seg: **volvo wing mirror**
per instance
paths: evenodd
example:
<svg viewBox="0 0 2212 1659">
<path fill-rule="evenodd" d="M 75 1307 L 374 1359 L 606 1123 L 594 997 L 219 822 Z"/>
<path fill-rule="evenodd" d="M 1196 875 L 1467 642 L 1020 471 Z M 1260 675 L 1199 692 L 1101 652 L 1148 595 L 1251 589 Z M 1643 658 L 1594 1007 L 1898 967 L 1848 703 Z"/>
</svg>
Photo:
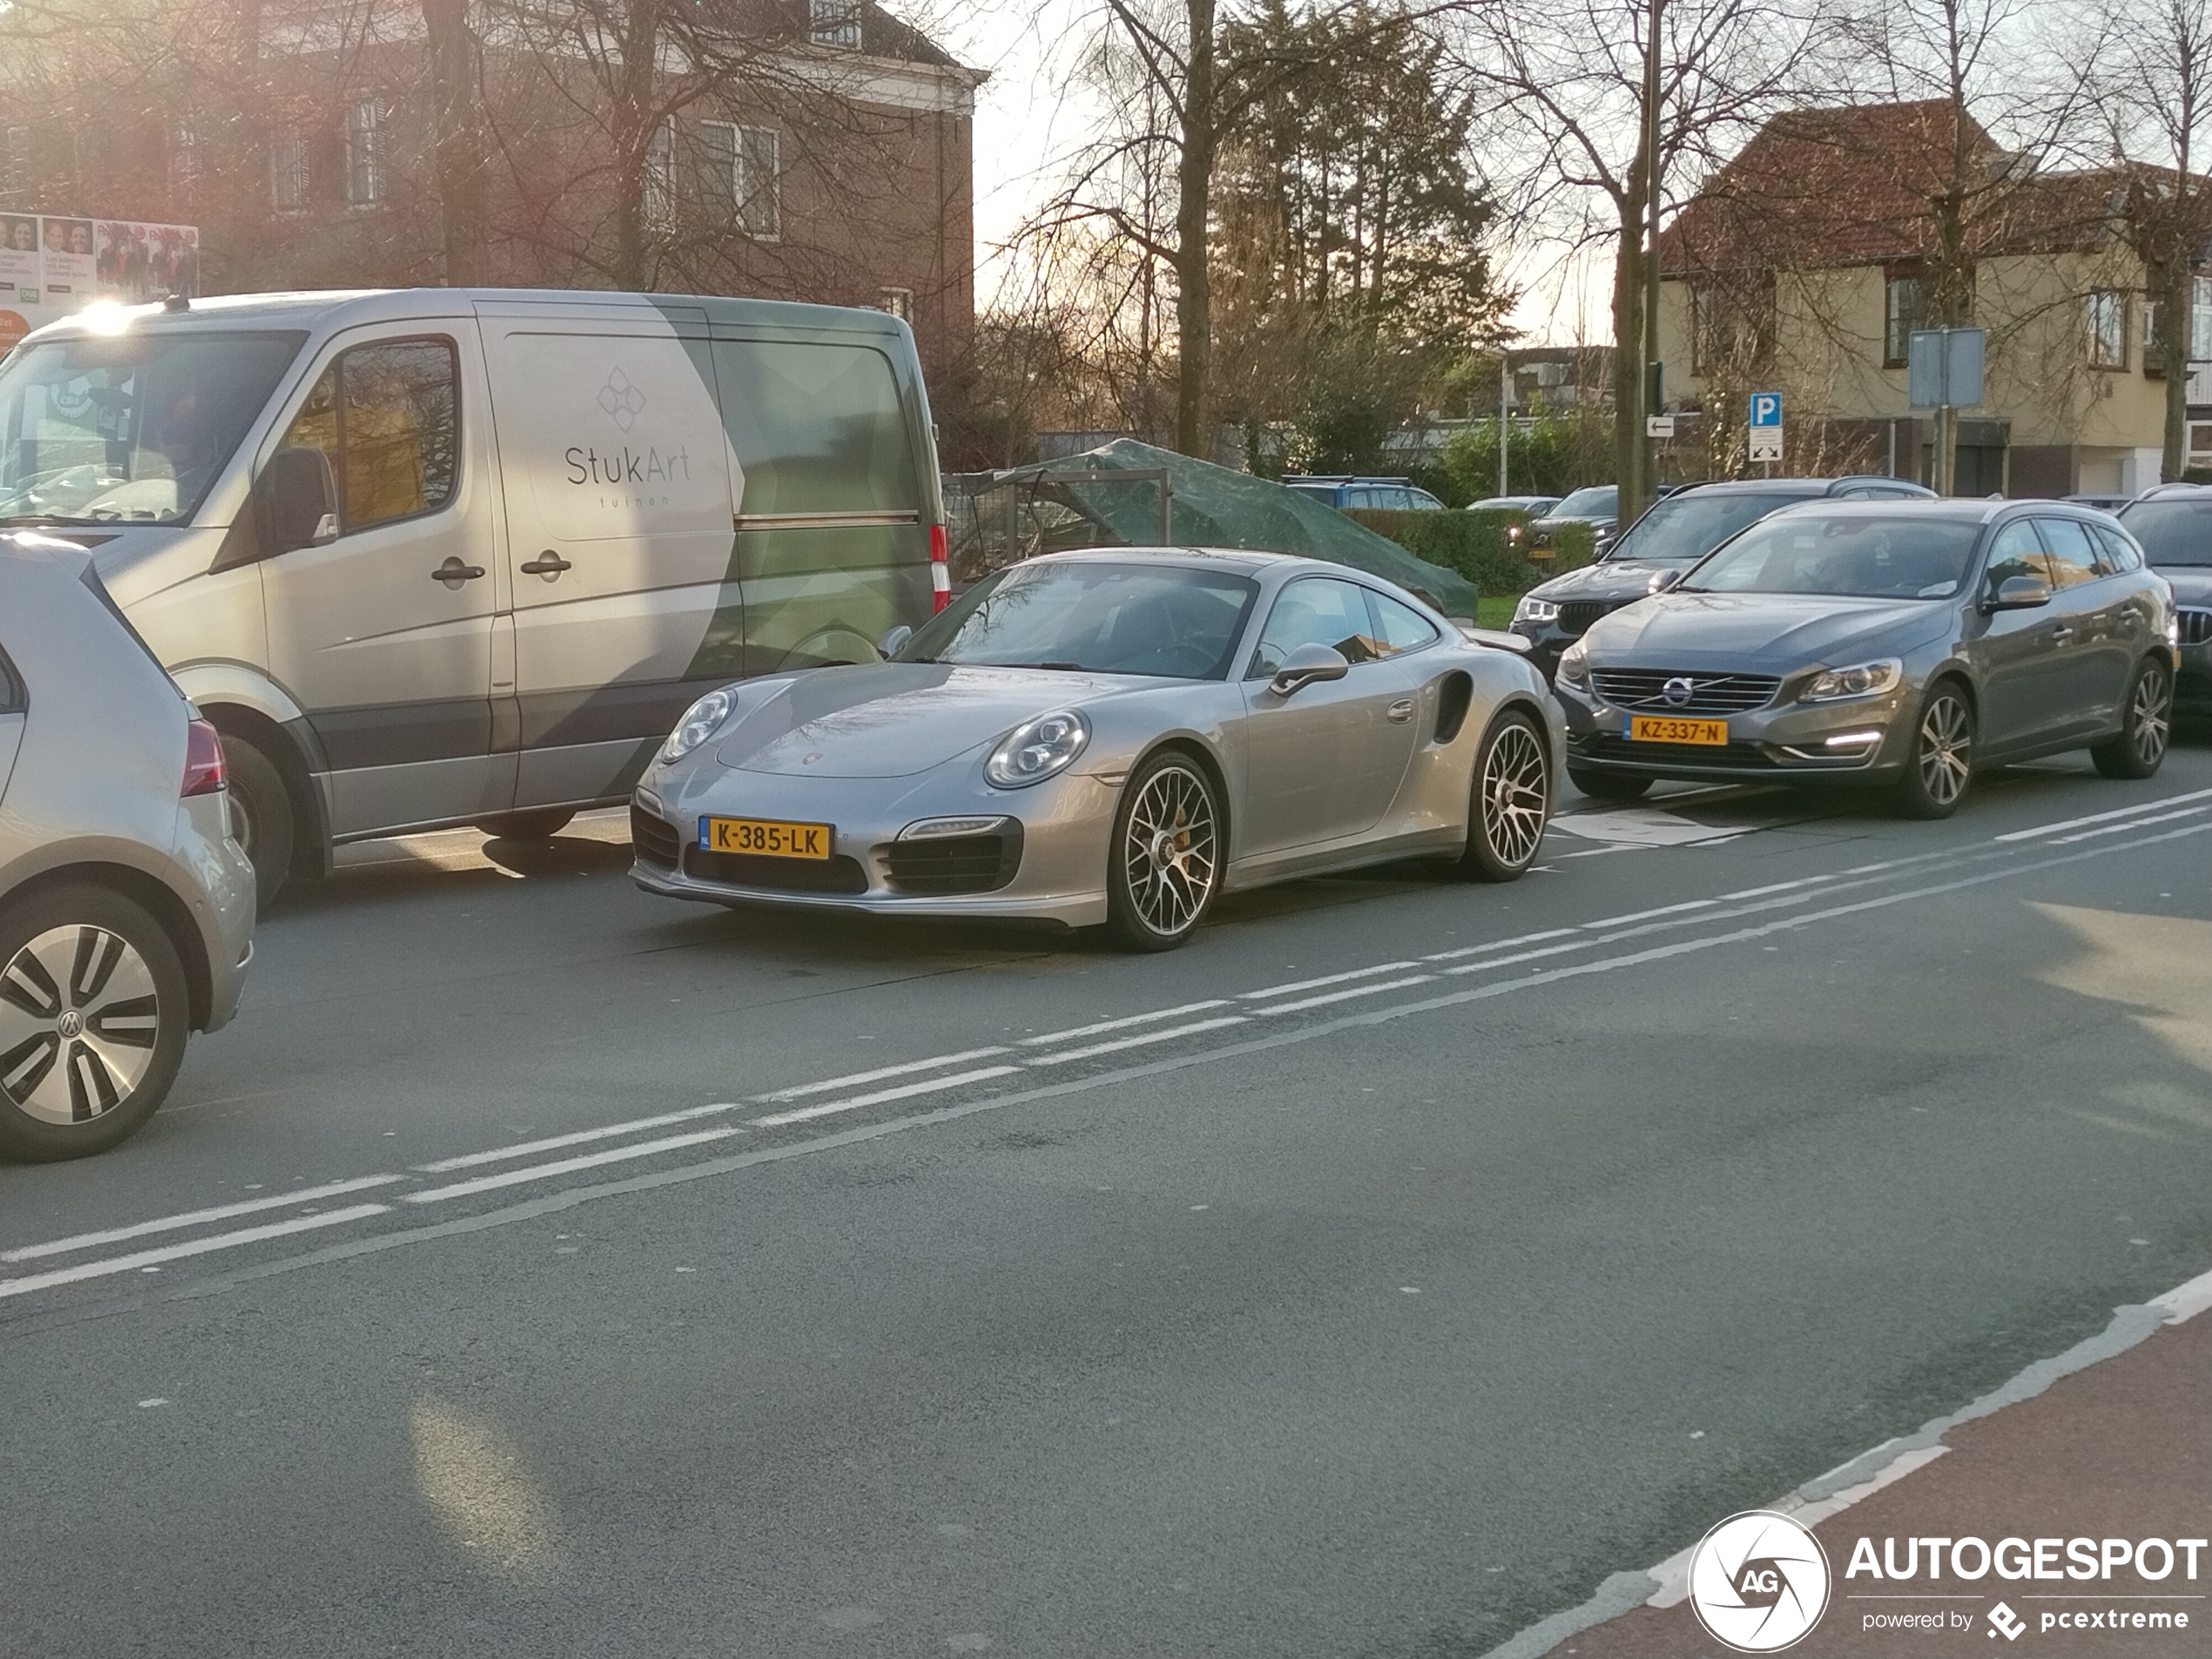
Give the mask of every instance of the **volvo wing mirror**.
<svg viewBox="0 0 2212 1659">
<path fill-rule="evenodd" d="M 2050 603 L 2051 590 L 2047 580 L 2038 577 L 2021 575 L 2003 578 L 1994 596 L 1986 602 L 1985 609 L 1991 612 L 2045 607 Z"/>
</svg>

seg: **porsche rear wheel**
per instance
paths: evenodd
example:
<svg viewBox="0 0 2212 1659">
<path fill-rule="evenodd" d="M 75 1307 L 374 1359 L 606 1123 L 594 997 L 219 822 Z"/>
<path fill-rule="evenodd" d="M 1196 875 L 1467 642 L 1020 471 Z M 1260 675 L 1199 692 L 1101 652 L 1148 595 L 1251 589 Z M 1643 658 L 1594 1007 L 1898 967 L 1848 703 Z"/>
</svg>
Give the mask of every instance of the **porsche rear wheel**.
<svg viewBox="0 0 2212 1659">
<path fill-rule="evenodd" d="M 1108 881 L 1109 928 L 1120 943 L 1141 951 L 1163 951 L 1180 947 L 1204 916 L 1218 890 L 1223 855 L 1219 811 L 1213 786 L 1196 762 L 1178 751 L 1156 753 L 1136 768 L 1125 786 L 1109 840 Z"/>
</svg>

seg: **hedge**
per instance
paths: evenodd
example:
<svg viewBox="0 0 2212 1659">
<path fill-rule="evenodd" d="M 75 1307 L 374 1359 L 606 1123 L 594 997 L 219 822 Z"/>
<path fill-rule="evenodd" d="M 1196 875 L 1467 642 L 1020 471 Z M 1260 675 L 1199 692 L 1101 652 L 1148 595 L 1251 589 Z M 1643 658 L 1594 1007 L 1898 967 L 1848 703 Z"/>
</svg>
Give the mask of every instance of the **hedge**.
<svg viewBox="0 0 2212 1659">
<path fill-rule="evenodd" d="M 1510 550 L 1505 536 L 1508 526 L 1526 522 L 1526 514 L 1474 507 L 1469 509 L 1420 511 L 1349 509 L 1347 516 L 1422 558 L 1462 574 L 1486 597 L 1516 597 L 1548 577 L 1588 562 L 1595 536 L 1588 526 L 1576 522 L 1561 526 L 1551 560 L 1531 561 Z"/>
</svg>

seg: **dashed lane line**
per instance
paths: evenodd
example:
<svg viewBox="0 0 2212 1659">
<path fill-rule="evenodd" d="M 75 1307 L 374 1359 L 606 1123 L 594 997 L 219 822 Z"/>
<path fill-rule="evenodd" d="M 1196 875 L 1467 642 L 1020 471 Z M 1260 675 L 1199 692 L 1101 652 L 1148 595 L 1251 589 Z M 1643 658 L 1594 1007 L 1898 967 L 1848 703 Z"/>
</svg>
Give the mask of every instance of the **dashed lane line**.
<svg viewBox="0 0 2212 1659">
<path fill-rule="evenodd" d="M 371 1203 L 135 1252 L 121 1257 L 103 1258 L 33 1275 L 0 1279 L 0 1298 L 15 1297 L 84 1280 L 158 1267 L 169 1262 L 326 1227 L 334 1226 L 390 1212 L 391 1205 Z"/>
<path fill-rule="evenodd" d="M 891 1077 L 952 1066 L 1008 1052 L 1004 1045 L 995 1045 L 887 1066 L 781 1089 L 757 1097 L 761 1103 L 777 1103 L 870 1083 Z"/>
<path fill-rule="evenodd" d="M 2064 832 L 2200 800 L 2212 799 L 2212 789 L 2205 789 L 2138 803 L 2132 806 L 2007 833 L 1991 838 L 1994 843 L 2004 844 L 2049 837 Z"/>
<path fill-rule="evenodd" d="M 752 1127 L 768 1129 L 839 1114 L 873 1105 L 959 1087 L 1008 1075 L 1023 1069 L 1014 1063 L 980 1069 L 947 1077 L 928 1079 L 842 1100 L 824 1103 L 750 1120 Z"/>
<path fill-rule="evenodd" d="M 1144 1013 L 1105 1020 L 1065 1030 L 1020 1039 L 1023 1046 L 1047 1046 L 1128 1028 L 1136 1026 L 1229 1006 L 1228 999 L 1214 998 Z"/>
<path fill-rule="evenodd" d="M 1261 1015 L 1270 1016 L 1285 1015 L 1372 995 L 1433 981 L 1438 976 L 1433 974 L 1420 974 L 1376 984 L 1355 987 L 1285 1003 L 1272 1004 L 1258 1010 Z"/>
<path fill-rule="evenodd" d="M 1379 974 L 1417 968 L 1418 963 L 1412 961 L 1395 961 L 1300 981 L 1239 994 L 1244 1000 L 1261 1000 L 1311 990 Z"/>
<path fill-rule="evenodd" d="M 462 1155 L 413 1167 L 421 1174 L 439 1174 L 502 1162 L 711 1116 L 738 1109 L 738 1103 L 725 1101 Z"/>
<path fill-rule="evenodd" d="M 653 1156 L 734 1136 L 744 1131 L 732 1125 L 625 1145 L 596 1153 L 478 1177 L 428 1190 L 399 1195 L 403 1203 L 417 1205 L 442 1202 L 628 1160 Z"/>
<path fill-rule="evenodd" d="M 1231 1015 L 1157 1031 L 1143 1033 L 1060 1053 L 1040 1055 L 1028 1062 L 1032 1066 L 1041 1066 L 1078 1061 L 1248 1022 L 1248 1015 Z"/>
<path fill-rule="evenodd" d="M 177 1230 L 274 1209 L 291 1208 L 398 1182 L 404 1177 L 388 1173 L 342 1180 L 258 1199 L 246 1200 L 20 1247 L 0 1253 L 0 1262 L 11 1263 L 35 1259 L 123 1242 L 159 1232 Z"/>
</svg>

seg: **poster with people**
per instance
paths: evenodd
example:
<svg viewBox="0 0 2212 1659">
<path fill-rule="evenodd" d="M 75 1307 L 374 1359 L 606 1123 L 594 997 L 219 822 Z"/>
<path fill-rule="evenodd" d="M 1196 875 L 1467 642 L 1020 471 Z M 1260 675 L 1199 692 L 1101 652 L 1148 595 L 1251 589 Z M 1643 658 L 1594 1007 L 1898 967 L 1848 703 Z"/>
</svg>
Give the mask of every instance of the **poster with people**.
<svg viewBox="0 0 2212 1659">
<path fill-rule="evenodd" d="M 112 219 L 0 213 L 0 352 L 4 352 L 30 330 L 98 300 L 140 305 L 177 295 L 195 297 L 199 285 L 199 239 L 198 227 Z"/>
</svg>

